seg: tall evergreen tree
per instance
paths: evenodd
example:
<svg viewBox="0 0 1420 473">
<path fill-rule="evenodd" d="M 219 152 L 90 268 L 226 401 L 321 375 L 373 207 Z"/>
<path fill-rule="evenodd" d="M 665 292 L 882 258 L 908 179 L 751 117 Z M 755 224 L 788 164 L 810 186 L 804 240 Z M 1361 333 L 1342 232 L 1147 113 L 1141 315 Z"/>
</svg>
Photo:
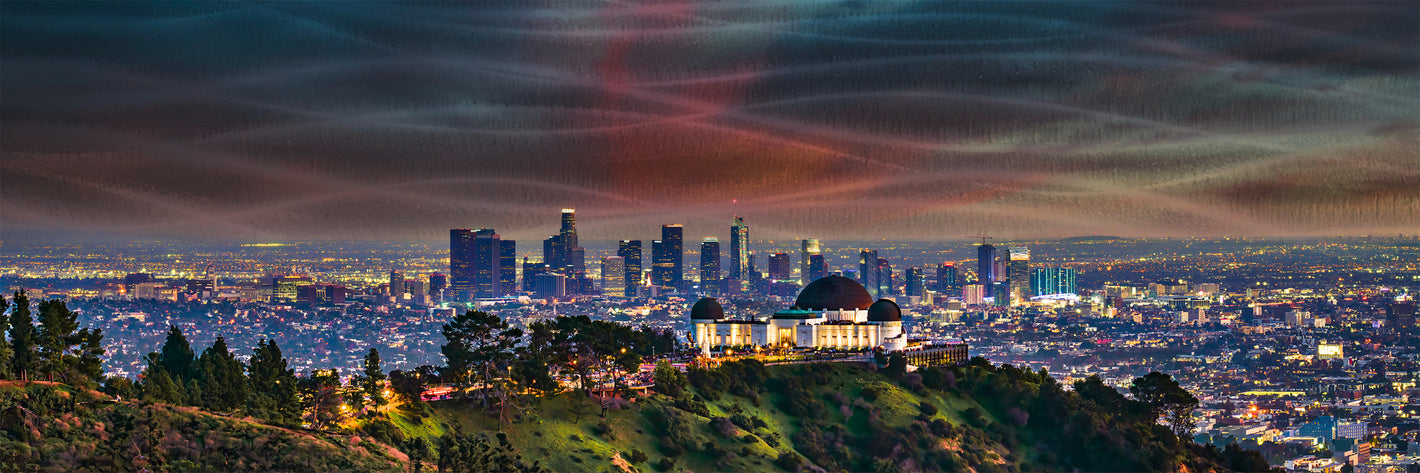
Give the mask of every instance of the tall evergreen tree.
<svg viewBox="0 0 1420 473">
<path fill-rule="evenodd" d="M 74 344 L 74 334 L 78 327 L 77 314 L 69 310 L 64 302 L 56 299 L 41 301 L 38 305 L 39 313 L 38 317 L 39 327 L 36 342 L 38 353 L 36 369 L 52 382 L 58 374 L 61 378 L 72 366 L 69 350 Z"/>
<path fill-rule="evenodd" d="M 293 424 L 299 421 L 301 408 L 298 392 L 298 380 L 275 342 L 262 339 L 254 351 L 248 371 L 248 379 L 250 388 L 249 408 L 259 417 L 278 424 Z"/>
<path fill-rule="evenodd" d="M 375 348 L 371 348 L 365 358 L 364 363 L 363 390 L 370 398 L 373 405 L 377 408 L 383 406 L 387 401 L 383 393 L 386 376 L 381 367 L 381 362 L 379 354 Z"/>
<path fill-rule="evenodd" d="M 180 384 L 194 376 L 194 370 L 195 354 L 181 329 L 175 326 L 171 326 L 161 352 L 160 360 L 162 368 L 166 370 L 172 378 Z"/>
<path fill-rule="evenodd" d="M 13 354 L 9 342 L 3 335 L 8 331 L 9 323 L 9 318 L 2 316 L 8 309 L 11 303 L 0 293 L 0 379 L 6 379 L 10 378 L 11 361 Z"/>
<path fill-rule="evenodd" d="M 24 291 L 15 292 L 13 299 L 14 303 L 9 322 L 10 343 L 14 354 L 11 360 L 11 367 L 16 379 L 27 380 L 36 362 L 36 357 L 34 345 L 36 335 L 28 298 Z"/>
<path fill-rule="evenodd" d="M 230 352 L 224 338 L 219 336 L 211 347 L 204 351 L 198 362 L 201 374 L 199 383 L 203 392 L 203 407 L 215 411 L 229 411 L 246 405 L 247 397 L 247 380 L 241 364 Z"/>
</svg>

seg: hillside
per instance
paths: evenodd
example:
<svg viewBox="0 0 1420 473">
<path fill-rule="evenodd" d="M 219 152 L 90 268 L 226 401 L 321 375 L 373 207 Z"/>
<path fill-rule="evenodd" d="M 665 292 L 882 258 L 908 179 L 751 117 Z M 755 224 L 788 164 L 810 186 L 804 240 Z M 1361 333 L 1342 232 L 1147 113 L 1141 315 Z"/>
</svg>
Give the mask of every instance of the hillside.
<svg viewBox="0 0 1420 473">
<path fill-rule="evenodd" d="M 232 418 L 192 408 L 137 402 L 116 402 L 97 392 L 77 390 L 57 383 L 0 381 L 0 428 L 6 435 L 0 436 L 0 471 L 108 472 L 113 471 L 297 471 L 330 472 L 345 471 L 404 472 L 408 457 L 391 447 L 368 440 L 368 436 L 317 433 L 267 426 L 249 418 Z"/>
<path fill-rule="evenodd" d="M 1081 395 L 1063 390 L 1050 379 L 1008 367 L 997 368 L 983 363 L 891 377 L 870 368 L 831 363 L 767 367 L 748 361 L 690 373 L 683 393 L 676 397 L 646 393 L 601 414 L 600 403 L 575 393 L 527 399 L 523 414 L 500 426 L 496 413 L 483 412 L 477 399 L 405 404 L 375 418 L 347 422 L 345 436 L 286 429 L 182 407 L 99 400 L 102 395 L 47 383 L 0 384 L 0 426 L 10 437 L 0 440 L 0 454 L 46 471 L 215 471 L 408 471 L 413 464 L 391 444 L 408 450 L 416 437 L 426 441 L 425 471 L 435 471 L 441 451 L 448 471 L 482 471 L 478 465 L 510 465 L 514 458 L 547 471 L 1061 471 L 1221 471 L 1247 468 L 1252 457 L 1177 441 L 1166 428 L 1139 421 L 1137 406 L 1111 389 L 1086 384 Z"/>
</svg>

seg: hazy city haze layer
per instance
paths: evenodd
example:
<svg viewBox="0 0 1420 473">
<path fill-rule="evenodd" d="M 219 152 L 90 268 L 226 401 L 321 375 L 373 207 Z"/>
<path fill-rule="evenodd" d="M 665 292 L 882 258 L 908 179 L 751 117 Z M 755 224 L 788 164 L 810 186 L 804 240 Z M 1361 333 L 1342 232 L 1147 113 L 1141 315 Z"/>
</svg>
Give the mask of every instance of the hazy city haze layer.
<svg viewBox="0 0 1420 473">
<path fill-rule="evenodd" d="M 686 223 L 686 239 L 727 234 L 732 213 L 748 215 L 754 238 L 938 239 L 985 233 L 1023 239 L 1099 234 L 1132 236 L 1413 234 L 1420 226 L 1420 10 L 1415 2 L 1000 3 L 846 2 L 659 3 L 525 2 L 486 4 L 340 2 L 208 3 L 0 2 L 0 233 L 256 239 L 441 238 L 452 227 L 493 227 L 507 238 L 531 241 L 555 231 L 557 208 L 577 207 L 579 233 L 588 239 L 649 238 L 660 223 Z"/>
</svg>

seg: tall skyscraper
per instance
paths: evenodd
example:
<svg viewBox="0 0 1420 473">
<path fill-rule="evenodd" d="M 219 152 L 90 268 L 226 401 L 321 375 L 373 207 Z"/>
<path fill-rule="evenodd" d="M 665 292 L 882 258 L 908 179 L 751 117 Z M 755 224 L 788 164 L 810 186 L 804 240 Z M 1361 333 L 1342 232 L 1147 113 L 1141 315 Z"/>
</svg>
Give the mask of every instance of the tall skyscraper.
<svg viewBox="0 0 1420 473">
<path fill-rule="evenodd" d="M 1028 247 L 1021 245 L 1009 246 L 1009 258 L 1008 275 L 1011 295 L 1013 301 L 1021 302 L 1027 300 L 1031 294 L 1029 260 L 1030 256 Z"/>
<path fill-rule="evenodd" d="M 815 254 L 809 256 L 809 276 L 808 281 L 811 282 L 827 276 L 827 269 L 823 254 Z"/>
<path fill-rule="evenodd" d="M 879 257 L 877 265 L 877 277 L 878 287 L 877 291 L 873 292 L 874 297 L 879 298 L 895 294 L 895 281 L 892 267 L 887 259 Z"/>
<path fill-rule="evenodd" d="M 989 286 L 996 280 L 995 271 L 996 250 L 993 245 L 983 243 L 982 245 L 978 247 L 977 269 L 978 283 Z"/>
<path fill-rule="evenodd" d="M 639 240 L 620 240 L 618 248 L 618 255 L 624 259 L 624 283 L 626 287 L 626 297 L 635 297 L 637 288 L 642 285 L 642 242 Z"/>
<path fill-rule="evenodd" d="M 552 272 L 552 267 L 544 262 L 532 263 L 529 258 L 525 256 L 523 260 L 522 268 L 522 287 L 524 292 L 529 293 L 536 293 L 536 276 L 540 274 L 544 274 Z"/>
<path fill-rule="evenodd" d="M 543 242 L 543 263 L 556 270 L 561 271 L 565 264 L 566 258 L 561 235 L 549 235 Z"/>
<path fill-rule="evenodd" d="M 957 270 L 954 262 L 945 262 L 937 267 L 937 292 L 944 295 L 957 294 L 959 286 Z"/>
<path fill-rule="evenodd" d="M 474 284 L 475 273 L 474 268 L 475 257 L 473 229 L 451 229 L 450 234 L 450 259 L 449 288 L 452 294 L 445 298 L 464 301 L 471 297 L 475 291 Z"/>
<path fill-rule="evenodd" d="M 478 229 L 473 232 L 474 236 L 473 281 L 475 296 L 483 298 L 502 296 L 500 284 L 501 270 L 501 239 L 494 229 Z"/>
<path fill-rule="evenodd" d="M 734 224 L 731 229 L 729 277 L 744 282 L 749 280 L 747 274 L 749 266 L 748 250 L 748 234 L 749 228 L 742 217 L 734 216 Z"/>
<path fill-rule="evenodd" d="M 718 287 L 718 282 L 721 278 L 720 261 L 720 248 L 717 238 L 713 237 L 705 237 L 702 242 L 700 252 L 700 282 L 702 290 L 708 293 L 717 292 L 713 289 Z"/>
<path fill-rule="evenodd" d="M 789 255 L 781 252 L 777 252 L 769 255 L 767 264 L 768 268 L 768 278 L 775 281 L 788 280 L 791 275 L 791 264 Z"/>
<path fill-rule="evenodd" d="M 405 293 L 405 278 L 398 270 L 391 270 L 388 283 L 390 296 L 394 298 L 397 302 L 401 295 Z"/>
<path fill-rule="evenodd" d="M 664 287 L 677 290 L 684 291 L 684 267 L 683 226 L 679 224 L 668 224 L 662 226 L 662 236 L 661 240 L 664 247 L 664 261 L 658 259 L 655 263 L 658 266 L 666 264 L 669 269 L 668 278 Z"/>
<path fill-rule="evenodd" d="M 651 284 L 663 292 L 671 289 L 672 280 L 671 273 L 674 269 L 674 265 L 671 261 L 670 252 L 668 246 L 661 240 L 652 240 L 652 257 L 653 261 L 651 271 Z"/>
<path fill-rule="evenodd" d="M 561 224 L 560 230 L 558 235 L 566 251 L 579 246 L 579 243 L 575 227 L 575 209 L 567 208 L 562 209 Z"/>
<path fill-rule="evenodd" d="M 818 278 L 813 278 L 810 269 L 811 257 L 814 255 L 821 255 L 821 249 L 818 239 L 803 239 L 801 242 L 801 249 L 800 280 L 801 284 L 805 286 Z"/>
<path fill-rule="evenodd" d="M 624 297 L 627 291 L 625 258 L 618 256 L 611 256 L 602 258 L 601 278 L 602 282 L 602 294 L 610 296 Z"/>
<path fill-rule="evenodd" d="M 905 278 L 905 292 L 907 296 L 915 296 L 919 297 L 923 296 L 924 285 L 921 268 L 915 267 L 907 268 Z"/>
<path fill-rule="evenodd" d="M 500 295 L 512 295 L 518 292 L 517 274 L 516 241 L 512 240 L 501 240 L 499 247 L 499 281 Z"/>
<path fill-rule="evenodd" d="M 439 273 L 430 274 L 429 281 L 429 296 L 436 302 L 443 302 L 443 294 L 448 286 L 448 279 L 446 275 Z"/>
<path fill-rule="evenodd" d="M 1031 271 L 1031 286 L 1032 294 L 1036 296 L 1045 296 L 1059 294 L 1075 294 L 1077 289 L 1075 279 L 1077 271 L 1073 268 L 1049 267 L 1047 268 L 1036 268 Z"/>
<path fill-rule="evenodd" d="M 878 290 L 879 285 L 877 264 L 878 258 L 876 250 L 860 249 L 859 276 L 859 282 L 876 298 L 880 297 Z"/>
</svg>

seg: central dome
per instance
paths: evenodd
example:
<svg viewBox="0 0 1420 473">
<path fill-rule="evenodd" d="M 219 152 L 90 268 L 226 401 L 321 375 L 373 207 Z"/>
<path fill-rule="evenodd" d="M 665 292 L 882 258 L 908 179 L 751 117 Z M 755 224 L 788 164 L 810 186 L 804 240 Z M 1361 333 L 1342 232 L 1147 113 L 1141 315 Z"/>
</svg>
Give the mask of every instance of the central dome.
<svg viewBox="0 0 1420 473">
<path fill-rule="evenodd" d="M 873 298 L 863 286 L 856 281 L 836 275 L 831 275 L 814 281 L 805 287 L 799 294 L 794 305 L 802 309 L 818 311 L 826 310 L 853 309 L 863 310 L 868 309 L 873 302 Z"/>
</svg>

